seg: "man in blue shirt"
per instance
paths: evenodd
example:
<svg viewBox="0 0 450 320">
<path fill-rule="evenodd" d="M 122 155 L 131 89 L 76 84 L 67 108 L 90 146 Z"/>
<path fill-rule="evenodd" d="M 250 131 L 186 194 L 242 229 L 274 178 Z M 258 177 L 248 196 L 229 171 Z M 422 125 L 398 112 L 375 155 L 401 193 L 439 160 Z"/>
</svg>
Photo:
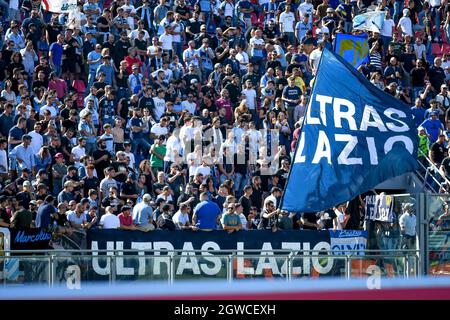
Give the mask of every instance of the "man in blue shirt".
<svg viewBox="0 0 450 320">
<path fill-rule="evenodd" d="M 438 118 L 438 116 L 437 112 L 432 112 L 430 118 L 424 121 L 421 125 L 424 129 L 425 128 L 430 137 L 430 143 L 435 142 L 438 138 L 439 134 L 444 130 L 444 127 L 442 123 Z"/>
<path fill-rule="evenodd" d="M 55 42 L 50 45 L 49 52 L 49 60 L 51 68 L 55 71 L 55 72 L 60 78 L 62 71 L 62 57 L 63 53 L 64 37 L 61 33 L 57 37 L 57 42 Z"/>
<path fill-rule="evenodd" d="M 194 209 L 194 213 L 192 219 L 193 223 L 199 230 L 204 231 L 209 231 L 216 230 L 217 225 L 222 213 L 218 205 L 214 202 L 208 200 L 208 193 L 204 192 L 200 194 L 200 202 Z"/>
<path fill-rule="evenodd" d="M 50 226 L 51 222 L 52 215 L 56 212 L 56 210 L 53 204 L 54 200 L 54 196 L 48 195 L 45 199 L 45 203 L 40 206 L 37 213 L 36 217 L 35 224 L 37 228 L 47 228 Z"/>
<path fill-rule="evenodd" d="M 107 85 L 111 85 L 116 86 L 115 81 L 115 75 L 113 66 L 111 64 L 111 57 L 108 55 L 102 57 L 103 63 L 99 65 L 96 71 L 96 76 L 98 79 L 99 74 L 102 73 L 105 75 L 105 82 Z"/>
<path fill-rule="evenodd" d="M 288 120 L 292 127 L 293 125 L 293 118 L 294 118 L 293 114 L 296 106 L 300 103 L 301 99 L 302 92 L 300 88 L 295 84 L 295 78 L 296 77 L 292 76 L 288 78 L 288 86 L 286 86 L 283 90 L 282 94 L 282 98 L 285 103 L 286 108 L 288 112 Z"/>
</svg>

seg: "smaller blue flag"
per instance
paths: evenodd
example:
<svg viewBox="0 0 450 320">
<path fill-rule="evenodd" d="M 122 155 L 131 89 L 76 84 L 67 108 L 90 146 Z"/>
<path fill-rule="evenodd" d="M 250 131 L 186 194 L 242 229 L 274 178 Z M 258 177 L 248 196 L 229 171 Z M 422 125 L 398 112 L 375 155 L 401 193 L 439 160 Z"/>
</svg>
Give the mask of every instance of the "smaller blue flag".
<svg viewBox="0 0 450 320">
<path fill-rule="evenodd" d="M 347 62 L 351 64 L 356 68 L 357 68 L 363 63 L 369 62 L 369 51 L 368 38 L 367 34 L 359 35 L 352 35 L 348 34 L 338 33 L 335 39 L 335 53 L 344 58 Z"/>
</svg>

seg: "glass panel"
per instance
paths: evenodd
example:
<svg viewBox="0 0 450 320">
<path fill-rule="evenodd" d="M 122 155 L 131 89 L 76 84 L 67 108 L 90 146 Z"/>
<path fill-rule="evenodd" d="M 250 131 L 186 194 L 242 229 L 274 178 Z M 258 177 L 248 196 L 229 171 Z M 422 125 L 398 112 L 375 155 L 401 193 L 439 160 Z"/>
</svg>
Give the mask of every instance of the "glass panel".
<svg viewBox="0 0 450 320">
<path fill-rule="evenodd" d="M 216 279 L 225 281 L 227 280 L 228 262 L 227 256 L 206 256 L 198 253 L 194 256 L 190 255 L 184 255 L 174 256 L 174 281 L 187 280 L 207 280 Z"/>
<path fill-rule="evenodd" d="M 392 250 L 404 249 L 417 250 L 416 237 L 407 237 L 402 235 L 400 229 L 399 220 L 405 213 L 406 208 L 411 208 L 411 214 L 415 216 L 417 208 L 417 203 L 416 196 L 412 195 L 393 195 L 393 202 L 392 209 L 388 214 L 391 218 L 383 220 L 383 219 L 365 222 L 365 228 L 368 232 L 367 250 L 377 250 L 382 255 L 391 255 L 393 254 Z M 389 202 L 384 206 L 389 207 Z M 417 224 L 415 230 L 417 233 Z M 391 200 L 386 200 L 387 202 Z"/>
<path fill-rule="evenodd" d="M 170 256 L 160 256 L 162 257 L 150 256 L 128 255 L 120 256 L 116 255 L 114 258 L 115 266 L 115 281 L 147 281 L 151 280 L 168 281 L 170 272 Z"/>
<path fill-rule="evenodd" d="M 315 255 L 294 256 L 292 259 L 292 279 L 305 278 L 339 277 L 346 277 L 346 257 L 327 256 L 323 254 L 318 255 L 314 254 Z"/>
<path fill-rule="evenodd" d="M 232 264 L 233 268 L 232 273 L 233 280 L 246 279 L 252 278 L 253 279 L 271 279 L 275 278 L 282 279 L 287 279 L 288 270 L 287 255 L 263 255 L 261 256 L 249 255 L 232 256 Z"/>
<path fill-rule="evenodd" d="M 415 256 L 411 255 L 408 259 L 405 255 L 396 255 L 392 254 L 388 256 L 372 255 L 353 257 L 350 258 L 351 262 L 351 277 L 353 278 L 366 277 L 378 275 L 382 277 L 395 278 L 407 278 L 406 269 L 407 265 L 409 265 L 409 275 L 413 276 L 415 273 L 416 263 Z"/>
<path fill-rule="evenodd" d="M 450 244 L 450 208 L 449 210 L 450 199 L 450 195 L 434 195 L 432 196 L 427 196 L 426 201 L 426 216 L 428 220 L 429 229 L 428 238 L 429 261 L 428 270 L 429 275 L 436 276 L 450 275 L 450 252 L 449 248 Z"/>
<path fill-rule="evenodd" d="M 54 256 L 53 259 L 54 264 L 53 271 L 53 277 L 54 285 L 62 285 L 66 284 L 69 285 L 74 284 L 79 280 L 81 286 L 83 282 L 101 281 L 109 283 L 110 279 L 111 265 L 111 257 L 103 255 L 96 256 L 88 255 L 77 255 L 76 254 L 69 256 Z"/>
<path fill-rule="evenodd" d="M 49 267 L 49 257 L 45 256 L 38 257 L 32 256 L 16 256 L 14 257 L 0 257 L 0 262 L 3 266 L 3 284 L 7 286 L 12 285 L 44 284 L 50 284 Z"/>
</svg>

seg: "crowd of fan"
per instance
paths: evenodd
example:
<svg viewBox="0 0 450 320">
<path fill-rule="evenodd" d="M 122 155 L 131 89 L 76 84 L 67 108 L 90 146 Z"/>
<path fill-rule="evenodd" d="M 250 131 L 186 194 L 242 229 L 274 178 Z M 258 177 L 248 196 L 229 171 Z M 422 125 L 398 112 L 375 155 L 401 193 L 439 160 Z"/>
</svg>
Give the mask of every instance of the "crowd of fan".
<svg viewBox="0 0 450 320">
<path fill-rule="evenodd" d="M 109 228 L 148 231 L 156 229 L 206 230 L 222 228 L 231 232 L 243 229 L 329 229 L 360 228 L 359 222 L 351 224 L 344 204 L 326 213 L 288 213 L 278 209 L 316 71 L 324 48 L 332 49 L 336 33 L 363 33 L 352 29 L 352 18 L 370 9 L 387 11 L 382 29 L 369 31 L 370 62 L 362 64 L 359 69 L 373 84 L 411 106 L 417 127 L 422 152 L 450 173 L 450 161 L 444 160 L 450 126 L 448 83 L 450 62 L 450 10 L 446 0 L 373 1 L 327 0 L 316 1 L 240 0 L 118 0 L 78 0 L 78 9 L 57 15 L 43 10 L 40 0 L 0 0 L 3 20 L 0 61 L 0 189 L 0 227 L 53 227 L 59 233 L 70 233 L 72 229 Z M 443 158 L 435 158 L 440 150 Z"/>
</svg>

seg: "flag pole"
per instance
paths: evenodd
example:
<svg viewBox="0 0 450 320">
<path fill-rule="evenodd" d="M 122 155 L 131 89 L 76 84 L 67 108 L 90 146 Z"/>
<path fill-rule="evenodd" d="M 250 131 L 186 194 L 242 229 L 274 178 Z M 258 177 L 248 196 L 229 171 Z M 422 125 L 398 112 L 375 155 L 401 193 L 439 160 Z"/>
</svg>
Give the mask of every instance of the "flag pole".
<svg viewBox="0 0 450 320">
<path fill-rule="evenodd" d="M 322 62 L 324 55 L 324 50 L 328 50 L 325 46 L 322 51 L 322 54 L 320 58 L 318 68 L 317 68 L 315 77 L 312 79 L 314 80 L 313 85 L 311 89 L 311 93 L 309 101 L 307 106 L 305 110 L 305 115 L 303 118 L 299 137 L 296 142 L 295 149 L 291 162 L 289 173 L 284 188 L 280 202 L 279 210 L 280 209 L 282 209 L 282 206 L 284 202 L 285 191 L 290 179 L 291 179 L 291 175 L 295 158 L 298 151 L 298 146 L 301 139 L 302 131 L 304 127 L 309 109 L 311 107 L 314 90 L 315 87 L 317 82 L 317 78 L 318 70 L 321 68 Z"/>
</svg>

